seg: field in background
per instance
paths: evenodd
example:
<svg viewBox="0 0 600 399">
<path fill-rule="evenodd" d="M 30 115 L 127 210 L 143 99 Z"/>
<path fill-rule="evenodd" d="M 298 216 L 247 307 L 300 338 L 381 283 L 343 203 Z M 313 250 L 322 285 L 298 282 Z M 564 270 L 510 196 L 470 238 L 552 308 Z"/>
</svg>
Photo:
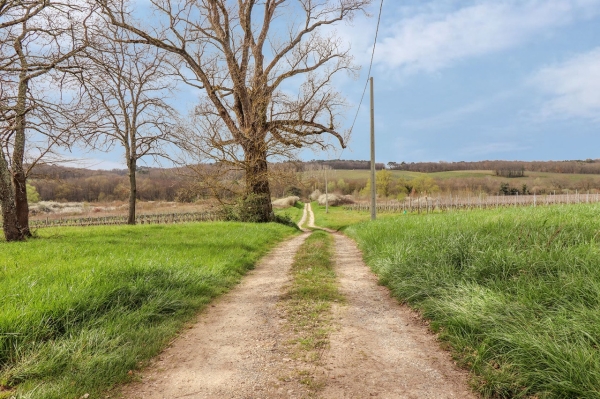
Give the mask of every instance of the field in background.
<svg viewBox="0 0 600 399">
<path fill-rule="evenodd" d="M 69 202 L 42 201 L 30 204 L 30 220 L 53 220 L 70 217 L 84 218 L 95 217 L 109 217 L 126 216 L 128 211 L 128 203 L 124 201 L 96 202 L 91 203 L 85 202 Z M 138 215 L 145 215 L 150 214 L 154 215 L 178 213 L 189 213 L 212 212 L 219 208 L 216 201 L 205 200 L 194 203 L 166 202 L 167 201 L 138 201 L 136 205 L 136 210 Z"/>
<path fill-rule="evenodd" d="M 485 179 L 489 178 L 499 182 L 497 183 L 508 181 L 517 183 L 526 181 L 531 178 L 548 180 L 555 179 L 565 179 L 571 182 L 578 182 L 587 178 L 598 178 L 600 176 L 591 174 L 574 174 L 560 173 L 538 172 L 532 172 L 526 171 L 524 177 L 508 178 L 499 176 L 495 176 L 493 171 L 485 170 L 451 171 L 427 173 L 396 170 L 389 170 L 394 178 L 404 178 L 411 179 L 423 176 L 431 177 L 435 179 L 473 178 Z M 333 179 L 362 179 L 367 180 L 370 175 L 370 170 L 334 170 L 330 172 Z"/>
<path fill-rule="evenodd" d="M 295 229 L 275 224 L 203 223 L 165 226 L 133 226 L 45 229 L 38 231 L 39 238 L 17 243 L 0 242 L 0 371 L 0 399 L 15 396 L 22 398 L 78 398 L 87 393 L 93 397 L 115 384 L 131 378 L 129 372 L 138 368 L 161 350 L 193 315 L 213 298 L 227 290 L 263 255 L 278 242 L 295 233 Z"/>
<path fill-rule="evenodd" d="M 454 355 L 461 365 L 473 371 L 473 387 L 486 397 L 523 398 L 600 398 L 600 312 L 600 269 L 597 264 L 600 257 L 600 205 L 581 205 L 519 208 L 423 215 L 405 215 L 352 226 L 346 230 L 349 235 L 357 239 L 368 263 L 398 299 L 421 311 L 444 342 L 451 346 Z"/>
</svg>

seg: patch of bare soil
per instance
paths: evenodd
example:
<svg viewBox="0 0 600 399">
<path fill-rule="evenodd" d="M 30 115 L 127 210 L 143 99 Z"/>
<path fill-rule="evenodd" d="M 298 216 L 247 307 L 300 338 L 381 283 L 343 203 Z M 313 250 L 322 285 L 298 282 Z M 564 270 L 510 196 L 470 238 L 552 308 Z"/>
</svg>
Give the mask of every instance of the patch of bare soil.
<svg viewBox="0 0 600 399">
<path fill-rule="evenodd" d="M 335 233 L 336 257 L 336 271 L 339 280 L 341 293 L 345 296 L 347 304 L 335 306 L 333 318 L 338 327 L 330 337 L 330 349 L 323 359 L 327 383 L 320 396 L 324 398 L 433 398 L 476 398 L 468 388 L 466 373 L 458 369 L 447 352 L 441 350 L 434 334 L 430 333 L 417 314 L 390 297 L 388 289 L 377 284 L 377 278 L 364 263 L 360 252 L 353 241 L 342 234 Z"/>
<path fill-rule="evenodd" d="M 284 344 L 280 329 L 281 319 L 276 305 L 280 297 L 282 287 L 288 283 L 289 271 L 294 255 L 309 234 L 303 234 L 283 243 L 266 257 L 247 275 L 239 286 L 218 300 L 198 317 L 197 323 L 178 338 L 140 376 L 140 381 L 125 386 L 118 396 L 126 398 L 162 399 L 191 398 L 292 398 L 299 394 L 300 384 L 291 385 L 277 378 L 286 370 L 290 373 L 295 367 L 293 360 L 280 356 Z"/>
</svg>

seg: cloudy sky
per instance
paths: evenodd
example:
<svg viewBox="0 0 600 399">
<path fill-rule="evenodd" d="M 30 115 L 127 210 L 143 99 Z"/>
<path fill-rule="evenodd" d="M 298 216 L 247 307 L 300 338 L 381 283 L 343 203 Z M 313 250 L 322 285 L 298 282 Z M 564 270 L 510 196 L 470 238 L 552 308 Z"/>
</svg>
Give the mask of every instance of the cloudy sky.
<svg viewBox="0 0 600 399">
<path fill-rule="evenodd" d="M 373 72 L 375 83 L 376 149 L 378 161 L 449 161 L 499 159 L 520 160 L 550 160 L 600 158 L 600 0 L 486 0 L 464 1 L 440 0 L 385 0 Z M 353 27 L 345 27 L 341 31 L 351 42 L 358 61 L 365 66 L 361 79 L 365 79 L 372 44 L 367 41 L 374 33 L 376 18 L 356 20 Z M 345 158 L 368 159 L 369 105 L 366 98 L 358 118 L 350 147 L 341 155 Z M 345 92 L 350 100 L 358 103 L 362 89 L 362 81 L 346 84 Z M 374 4 L 372 15 L 378 12 Z"/>
<path fill-rule="evenodd" d="M 373 74 L 375 81 L 376 152 L 378 162 L 448 161 L 497 159 L 516 160 L 554 160 L 600 158 L 600 0 L 384 0 L 380 31 L 374 59 Z M 359 80 L 340 78 L 338 84 L 351 106 L 346 115 L 347 129 L 354 118 L 367 76 L 380 0 L 373 0 L 370 17 L 357 17 L 351 25 L 338 26 L 338 33 L 350 44 L 357 63 L 364 66 Z M 367 95 L 360 110 L 348 150 L 331 154 L 304 152 L 302 156 L 305 160 L 330 158 L 369 159 L 369 116 Z M 85 154 L 89 165 L 96 168 L 123 167 L 117 150 L 109 154 Z M 185 90 L 177 98 L 193 103 L 195 97 Z"/>
</svg>

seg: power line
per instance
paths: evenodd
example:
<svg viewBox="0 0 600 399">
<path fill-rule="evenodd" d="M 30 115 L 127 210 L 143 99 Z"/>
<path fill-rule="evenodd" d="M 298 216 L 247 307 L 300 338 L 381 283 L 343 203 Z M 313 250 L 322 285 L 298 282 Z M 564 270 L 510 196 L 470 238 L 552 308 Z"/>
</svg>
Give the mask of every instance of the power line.
<svg viewBox="0 0 600 399">
<path fill-rule="evenodd" d="M 374 42 L 369 66 L 367 79 L 366 79 L 364 88 L 355 117 L 351 126 L 350 133 L 352 133 L 355 124 L 365 95 L 371 74 L 375 51 L 377 40 L 380 23 L 382 12 L 383 0 L 381 0 L 380 5 Z"/>
</svg>

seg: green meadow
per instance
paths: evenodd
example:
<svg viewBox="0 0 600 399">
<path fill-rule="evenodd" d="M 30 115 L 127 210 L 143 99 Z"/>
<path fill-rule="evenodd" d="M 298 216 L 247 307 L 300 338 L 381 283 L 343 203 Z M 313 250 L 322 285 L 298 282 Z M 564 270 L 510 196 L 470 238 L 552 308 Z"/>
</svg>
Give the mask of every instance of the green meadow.
<svg viewBox="0 0 600 399">
<path fill-rule="evenodd" d="M 490 178 L 499 181 L 507 181 L 506 177 L 495 176 L 494 171 L 488 170 L 474 170 L 454 171 L 436 172 L 428 173 L 407 171 L 395 170 L 389 170 L 394 179 L 399 178 L 412 179 L 424 176 L 442 180 L 449 179 L 472 178 L 479 178 L 483 179 Z M 525 171 L 525 177 L 512 178 L 508 181 L 513 182 L 519 182 L 537 178 L 544 180 L 559 179 L 564 179 L 570 182 L 575 182 L 592 177 L 597 177 L 597 175 L 583 174 L 552 173 L 550 172 L 535 172 Z M 370 170 L 335 170 L 331 172 L 330 179 L 365 180 L 369 179 L 370 174 Z"/>
<path fill-rule="evenodd" d="M 516 208 L 497 211 L 476 211 L 426 215 L 409 215 L 350 226 L 345 232 L 358 241 L 367 262 L 397 298 L 420 311 L 463 367 L 471 370 L 473 388 L 487 398 L 600 398 L 600 217 L 600 205 L 573 205 L 541 208 Z"/>
<path fill-rule="evenodd" d="M 97 398 L 99 393 L 131 378 L 130 371 L 138 369 L 161 350 L 196 313 L 214 298 L 232 287 L 274 245 L 298 230 L 278 224 L 198 223 L 179 225 L 126 226 L 42 229 L 36 238 L 17 243 L 0 242 L 0 398 L 15 396 L 19 398 L 77 398 L 87 393 Z"/>
</svg>

